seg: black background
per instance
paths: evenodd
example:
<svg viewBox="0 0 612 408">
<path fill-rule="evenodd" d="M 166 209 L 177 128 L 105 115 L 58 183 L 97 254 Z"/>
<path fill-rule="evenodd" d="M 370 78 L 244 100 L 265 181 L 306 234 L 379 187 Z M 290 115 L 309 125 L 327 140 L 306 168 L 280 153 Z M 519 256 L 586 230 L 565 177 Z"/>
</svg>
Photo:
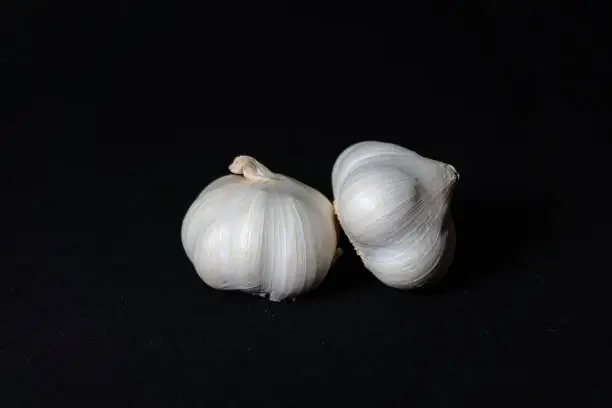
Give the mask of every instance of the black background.
<svg viewBox="0 0 612 408">
<path fill-rule="evenodd" d="M 609 69 L 607 44 L 603 41 L 604 11 L 509 2 L 392 5 L 311 5 L 302 7 L 266 2 L 64 2 L 23 2 L 1 5 L 2 124 L 2 278 L 0 302 L 0 398 L 4 407 L 55 406 L 242 406 L 246 404 L 291 407 L 338 403 L 380 406 L 515 406 L 561 402 L 600 407 L 609 396 L 610 338 L 607 334 L 606 264 L 599 260 L 609 241 L 606 170 L 609 106 L 604 99 Z M 394 142 L 455 166 L 462 176 L 452 207 L 459 237 L 456 260 L 447 278 L 431 291 L 402 292 L 385 287 L 366 272 L 343 237 L 344 255 L 317 292 L 285 305 L 245 295 L 213 291 L 199 280 L 180 246 L 180 222 L 190 203 L 205 185 L 225 173 L 234 155 L 252 154 L 274 171 L 291 175 L 331 196 L 331 169 L 338 154 L 351 143 L 369 139 Z"/>
</svg>

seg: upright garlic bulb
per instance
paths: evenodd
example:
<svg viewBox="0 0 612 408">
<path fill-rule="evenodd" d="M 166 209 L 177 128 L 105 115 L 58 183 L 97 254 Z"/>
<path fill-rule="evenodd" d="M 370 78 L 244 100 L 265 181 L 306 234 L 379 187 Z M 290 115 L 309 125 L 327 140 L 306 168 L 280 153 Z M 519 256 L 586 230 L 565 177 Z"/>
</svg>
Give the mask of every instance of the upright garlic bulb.
<svg viewBox="0 0 612 408">
<path fill-rule="evenodd" d="M 333 167 L 332 178 L 334 205 L 341 226 L 368 270 L 388 286 L 404 289 L 417 287 L 432 283 L 443 275 L 454 257 L 455 237 L 454 227 L 449 208 L 453 190 L 459 178 L 457 171 L 450 165 L 423 157 L 405 148 L 389 143 L 368 141 L 355 144 L 344 150 L 337 159 Z"/>
<path fill-rule="evenodd" d="M 333 206 L 329 200 L 318 191 L 298 181 L 284 175 L 274 173 L 250 156 L 237 156 L 229 167 L 232 174 L 224 176 L 214 181 L 203 190 L 188 210 L 182 224 L 182 243 L 188 257 L 203 281 L 213 288 L 223 290 L 239 290 L 269 297 L 273 301 L 279 301 L 315 288 L 323 281 L 336 255 L 337 235 Z"/>
</svg>

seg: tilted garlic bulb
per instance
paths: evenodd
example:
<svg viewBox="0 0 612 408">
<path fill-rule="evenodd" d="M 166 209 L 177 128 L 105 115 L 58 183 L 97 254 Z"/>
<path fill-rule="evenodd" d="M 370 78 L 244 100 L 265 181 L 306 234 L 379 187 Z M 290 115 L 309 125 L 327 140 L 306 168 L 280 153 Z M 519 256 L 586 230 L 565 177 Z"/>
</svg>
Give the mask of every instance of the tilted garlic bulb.
<svg viewBox="0 0 612 408">
<path fill-rule="evenodd" d="M 338 235 L 332 203 L 320 192 L 288 176 L 274 173 L 250 156 L 237 156 L 229 167 L 232 174 L 224 176 L 214 181 L 203 190 L 187 211 L 182 224 L 182 243 L 188 257 L 202 280 L 212 288 L 223 290 L 237 290 L 269 297 L 273 301 L 279 301 L 316 288 L 326 276 L 337 254 L 337 243 Z"/>
<path fill-rule="evenodd" d="M 334 164 L 332 178 L 335 210 L 342 228 L 366 267 L 381 281 L 391 287 L 406 289 L 433 283 L 444 274 L 454 257 L 455 243 L 454 225 L 450 213 L 450 202 L 454 188 L 460 176 L 453 166 L 427 158 L 400 146 L 385 142 L 367 141 L 354 144 L 343 151 Z"/>
</svg>

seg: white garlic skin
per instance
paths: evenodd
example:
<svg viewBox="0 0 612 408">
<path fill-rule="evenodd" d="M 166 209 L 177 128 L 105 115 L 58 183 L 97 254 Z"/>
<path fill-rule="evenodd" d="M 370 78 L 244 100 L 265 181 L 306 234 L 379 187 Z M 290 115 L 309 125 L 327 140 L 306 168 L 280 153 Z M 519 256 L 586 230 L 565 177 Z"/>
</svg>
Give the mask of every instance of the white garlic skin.
<svg viewBox="0 0 612 408">
<path fill-rule="evenodd" d="M 181 233 L 183 246 L 187 255 L 201 279 L 213 289 L 242 291 L 269 297 L 273 301 L 280 301 L 314 289 L 323 281 L 335 259 L 338 235 L 332 203 L 320 192 L 290 177 L 272 172 L 252 157 L 239 155 L 230 166 L 231 175 L 224 176 L 210 183 L 199 195 L 189 208 L 183 220 Z"/>
<path fill-rule="evenodd" d="M 364 141 L 353 145 L 344 150 L 336 160 L 332 173 L 332 181 L 335 209 L 339 222 L 367 269 L 386 285 L 400 289 L 410 289 L 435 283 L 444 275 L 453 260 L 455 248 L 455 229 L 449 209 L 453 191 L 460 176 L 453 166 L 424 157 L 403 147 L 389 143 L 373 141 Z"/>
</svg>

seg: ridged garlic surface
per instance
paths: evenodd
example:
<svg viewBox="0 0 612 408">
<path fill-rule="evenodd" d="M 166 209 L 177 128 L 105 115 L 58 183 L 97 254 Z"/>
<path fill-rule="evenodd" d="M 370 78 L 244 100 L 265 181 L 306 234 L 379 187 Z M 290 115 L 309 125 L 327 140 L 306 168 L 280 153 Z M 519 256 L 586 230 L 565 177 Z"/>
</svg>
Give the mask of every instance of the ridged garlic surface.
<svg viewBox="0 0 612 408">
<path fill-rule="evenodd" d="M 189 208 L 183 220 L 181 233 L 184 250 L 201 279 L 210 287 L 221 290 L 237 290 L 269 297 L 273 301 L 280 301 L 314 289 L 324 280 L 336 256 L 338 235 L 332 203 L 320 192 L 288 176 L 274 173 L 250 156 L 237 156 L 229 167 L 231 173 L 212 182 L 202 191 Z"/>
<path fill-rule="evenodd" d="M 453 221 L 450 212 L 450 204 L 454 188 L 460 176 L 452 165 L 429 159 L 396 144 L 373 141 L 366 141 L 352 145 L 342 152 L 335 162 L 332 173 L 332 181 L 335 210 L 340 224 L 367 269 L 386 285 L 402 289 L 414 288 L 433 283 L 443 276 L 453 260 L 455 247 L 455 234 Z"/>
</svg>

